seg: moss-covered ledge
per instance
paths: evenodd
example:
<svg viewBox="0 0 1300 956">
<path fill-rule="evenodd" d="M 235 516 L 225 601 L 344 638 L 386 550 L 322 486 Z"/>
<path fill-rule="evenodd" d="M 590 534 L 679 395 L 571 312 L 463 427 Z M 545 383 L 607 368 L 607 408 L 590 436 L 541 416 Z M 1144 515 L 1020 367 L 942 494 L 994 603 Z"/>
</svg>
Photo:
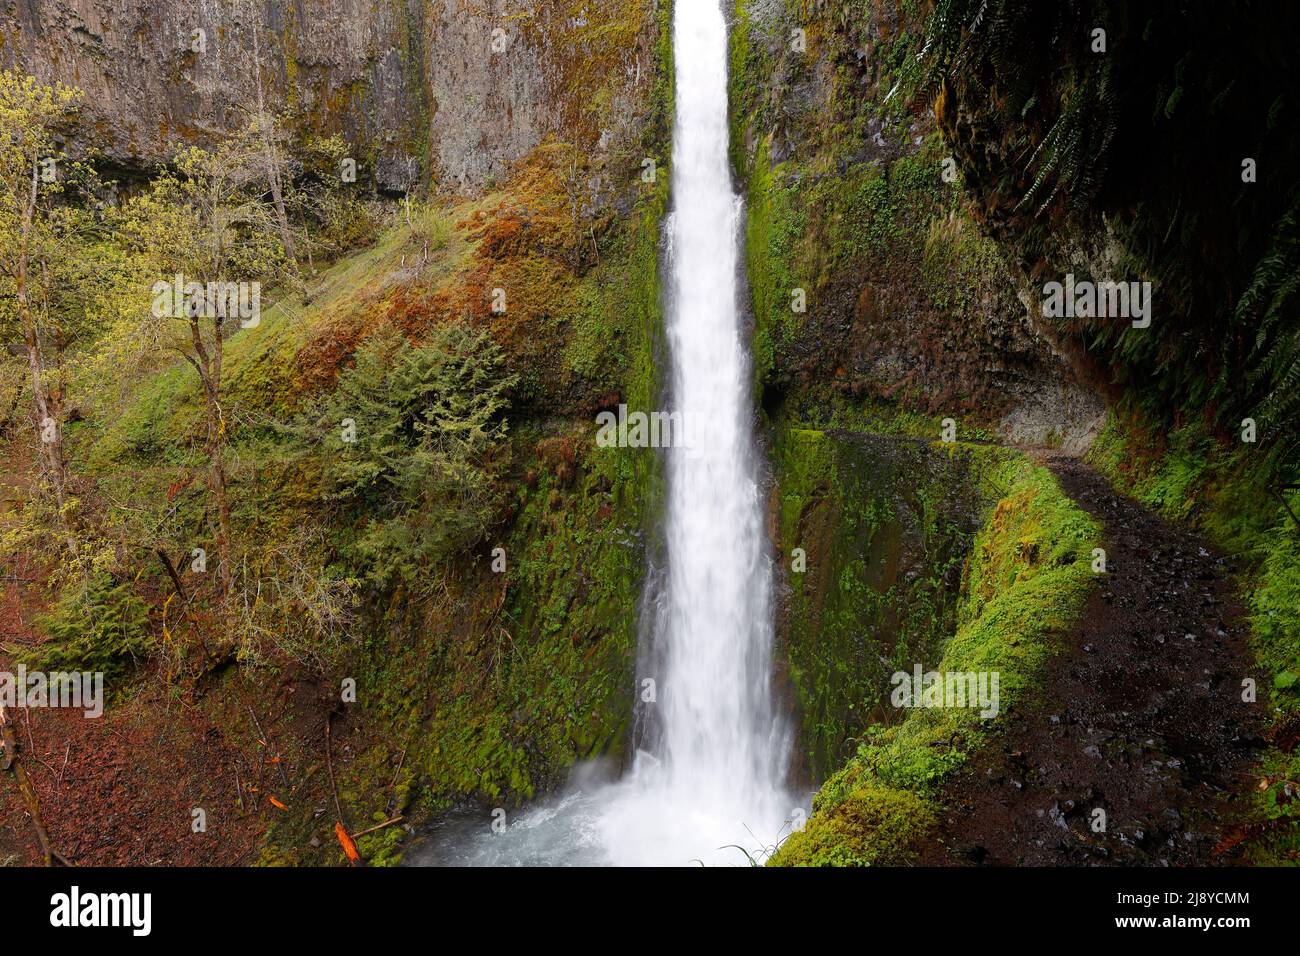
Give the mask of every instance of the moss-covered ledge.
<svg viewBox="0 0 1300 956">
<path fill-rule="evenodd" d="M 832 428 L 823 430 L 782 423 L 774 429 L 773 454 L 779 481 L 777 508 L 778 539 L 786 567 L 779 628 L 789 661 L 789 673 L 800 716 L 803 764 L 815 780 L 824 780 L 854 753 L 857 736 L 869 722 L 888 718 L 889 674 L 911 668 L 914 661 L 934 661 L 955 626 L 962 572 L 988 502 L 980 496 L 980 472 L 998 459 L 993 449 L 972 445 L 952 447 L 917 437 Z"/>
<path fill-rule="evenodd" d="M 1100 527 L 1062 492 L 1051 473 L 1017 452 L 985 448 L 999 460 L 981 475 L 981 485 L 992 502 L 965 569 L 955 634 L 944 644 L 937 669 L 941 672 L 998 671 L 1000 713 L 1032 693 L 1046 663 L 1060 646 L 1060 637 L 1078 621 L 1091 581 L 1091 551 L 1100 541 Z M 814 800 L 813 813 L 803 830 L 793 833 L 769 862 L 773 865 L 894 865 L 908 863 L 937 819 L 939 787 L 945 778 L 987 740 L 998 719 L 982 720 L 977 710 L 965 708 L 920 708 L 907 711 L 903 720 L 891 726 L 873 725 L 850 761 L 824 784 Z"/>
</svg>

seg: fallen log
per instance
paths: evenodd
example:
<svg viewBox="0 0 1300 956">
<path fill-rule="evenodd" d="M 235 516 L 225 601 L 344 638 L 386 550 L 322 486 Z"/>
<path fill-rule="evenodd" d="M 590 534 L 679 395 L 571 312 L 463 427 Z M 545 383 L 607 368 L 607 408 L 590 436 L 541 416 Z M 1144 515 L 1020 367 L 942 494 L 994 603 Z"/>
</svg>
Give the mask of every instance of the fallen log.
<svg viewBox="0 0 1300 956">
<path fill-rule="evenodd" d="M 12 725 L 8 719 L 5 706 L 0 702 L 0 747 L 3 753 L 3 761 L 0 765 L 0 769 L 11 771 L 14 775 L 19 792 L 35 830 L 44 865 L 50 867 L 55 865 L 72 866 L 69 860 L 54 848 L 42 819 L 37 795 L 20 757 L 20 746 Z"/>
</svg>

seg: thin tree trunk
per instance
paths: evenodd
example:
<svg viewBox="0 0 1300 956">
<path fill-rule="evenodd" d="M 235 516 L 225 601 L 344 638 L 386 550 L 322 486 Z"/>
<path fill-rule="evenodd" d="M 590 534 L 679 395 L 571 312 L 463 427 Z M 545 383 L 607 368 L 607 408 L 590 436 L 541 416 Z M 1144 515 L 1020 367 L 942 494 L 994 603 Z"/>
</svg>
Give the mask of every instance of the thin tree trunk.
<svg viewBox="0 0 1300 956">
<path fill-rule="evenodd" d="M 282 194 L 281 180 L 278 160 L 273 156 L 271 147 L 268 142 L 266 149 L 266 170 L 273 200 L 278 227 L 286 254 L 297 269 L 297 257 L 296 246 L 288 221 Z"/>
<path fill-rule="evenodd" d="M 15 275 L 15 295 L 23 331 L 36 416 L 36 427 L 47 469 L 54 490 L 62 522 L 65 499 L 66 473 L 64 464 L 61 423 L 61 410 L 45 391 L 45 364 L 35 320 L 28 298 L 27 289 L 30 249 L 30 235 L 35 211 L 38 183 L 38 166 L 33 162 L 30 188 L 24 205 Z"/>
<path fill-rule="evenodd" d="M 205 346 L 199 317 L 190 317 L 192 340 L 205 398 L 207 433 L 205 452 L 209 460 L 208 487 L 217 516 L 216 539 L 218 558 L 218 574 L 223 596 L 228 596 L 232 590 L 233 568 L 231 557 L 230 512 L 224 463 L 225 424 L 220 402 L 220 390 L 222 349 L 221 318 L 214 318 L 214 343 L 211 351 Z"/>
<path fill-rule="evenodd" d="M 233 567 L 231 553 L 230 511 L 227 493 L 227 481 L 224 469 L 224 439 L 219 439 L 211 450 L 211 473 L 210 483 L 218 516 L 218 526 L 217 541 L 219 560 L 219 576 L 223 594 L 230 595 L 233 585 Z"/>
<path fill-rule="evenodd" d="M 3 755 L 0 768 L 13 771 L 19 792 L 35 831 L 44 866 L 51 867 L 56 861 L 65 865 L 70 865 L 65 857 L 54 849 L 41 815 L 38 797 L 20 757 L 20 747 L 16 733 L 7 718 L 5 706 L 0 702 L 0 751 Z"/>
<path fill-rule="evenodd" d="M 160 547 L 155 549 L 155 553 L 159 558 L 174 586 L 176 595 L 184 602 L 186 599 L 186 594 L 181 580 L 170 557 L 163 548 Z"/>
<path fill-rule="evenodd" d="M 29 325 L 30 317 L 23 293 L 18 292 L 19 310 L 23 318 L 26 351 L 36 416 L 36 428 L 46 466 L 59 508 L 64 506 L 66 480 L 62 449 L 62 436 L 56 407 L 44 390 L 44 362 L 34 328 Z"/>
<path fill-rule="evenodd" d="M 278 130 L 272 131 L 266 115 L 261 71 L 260 48 L 257 29 L 254 27 L 253 38 L 257 104 L 258 130 L 262 140 L 264 169 L 272 196 L 278 228 L 286 254 L 297 272 L 297 257 L 296 246 L 289 224 L 283 198 L 282 165 L 279 154 L 278 142 L 273 142 L 273 135 L 278 137 Z"/>
</svg>

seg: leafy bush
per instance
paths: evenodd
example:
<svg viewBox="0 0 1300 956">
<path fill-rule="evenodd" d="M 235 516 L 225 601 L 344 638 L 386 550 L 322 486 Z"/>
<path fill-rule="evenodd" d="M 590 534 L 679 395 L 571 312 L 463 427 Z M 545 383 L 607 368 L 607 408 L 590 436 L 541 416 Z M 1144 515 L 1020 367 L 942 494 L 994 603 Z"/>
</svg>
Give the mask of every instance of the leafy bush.
<svg viewBox="0 0 1300 956">
<path fill-rule="evenodd" d="M 101 573 L 71 586 L 64 591 L 50 612 L 38 618 L 38 624 L 48 633 L 50 640 L 19 653 L 19 659 L 25 666 L 51 671 L 57 670 L 102 672 L 109 680 L 124 673 L 138 660 L 146 656 L 151 650 L 147 608 L 131 587 L 106 573 Z"/>
<path fill-rule="evenodd" d="M 351 510 L 357 519 L 356 533 L 340 544 L 343 552 L 374 584 L 414 583 L 430 564 L 442 561 L 481 538 L 499 502 L 491 468 L 492 455 L 504 443 L 507 427 L 502 415 L 517 377 L 503 374 L 503 356 L 486 330 L 474 331 L 459 322 L 441 325 L 426 344 L 413 347 L 396 329 L 382 328 L 358 349 L 354 366 L 342 374 L 317 423 L 326 453 L 324 472 L 332 498 Z"/>
</svg>

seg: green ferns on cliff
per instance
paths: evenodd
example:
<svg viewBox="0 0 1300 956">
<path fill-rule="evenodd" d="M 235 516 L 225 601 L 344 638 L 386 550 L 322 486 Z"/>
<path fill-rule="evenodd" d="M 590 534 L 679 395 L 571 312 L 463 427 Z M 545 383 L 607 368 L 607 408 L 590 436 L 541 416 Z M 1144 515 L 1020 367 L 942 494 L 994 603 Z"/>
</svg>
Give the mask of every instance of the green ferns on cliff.
<svg viewBox="0 0 1300 956">
<path fill-rule="evenodd" d="M 1089 22 L 1076 3 L 1042 5 L 984 0 L 938 0 L 927 24 L 924 45 L 915 64 L 921 90 L 937 90 L 941 115 L 950 92 L 944 81 L 953 73 L 971 84 L 972 95 L 1005 98 L 1003 110 L 1024 115 L 1035 107 L 1041 81 L 1024 54 L 1028 43 L 1039 57 L 1067 60 L 1072 47 L 1081 42 L 1081 26 Z M 1024 163 L 1033 180 L 1015 207 L 1043 211 L 1059 198 L 1075 212 L 1087 209 L 1102 185 L 1116 131 L 1117 88 L 1113 58 L 1102 55 L 1078 65 L 1075 81 L 1056 116 Z M 1084 30 L 1088 44 L 1104 46 L 1105 38 L 1096 36 Z M 1110 20 L 1094 17 L 1091 28 L 1104 31 Z"/>
<path fill-rule="evenodd" d="M 1243 328 L 1256 328 L 1254 343 L 1246 358 L 1249 387 L 1262 397 L 1258 409 L 1261 419 L 1272 429 L 1276 429 L 1284 445 L 1281 474 L 1288 481 L 1300 480 L 1300 318 L 1300 195 L 1278 224 L 1267 252 L 1256 267 L 1249 285 L 1237 304 L 1234 318 Z"/>
<path fill-rule="evenodd" d="M 1212 429 L 1235 429 L 1242 416 L 1256 416 L 1265 440 L 1291 443 L 1298 423 L 1295 385 L 1300 379 L 1300 302 L 1295 295 L 1297 267 L 1296 212 L 1300 191 L 1293 172 L 1300 150 L 1293 82 L 1295 9 L 1217 6 L 1191 15 L 1179 3 L 1103 3 L 1090 0 L 1038 4 L 1017 0 L 939 0 L 930 18 L 920 66 L 937 95 L 935 107 L 946 141 L 958 156 L 968 190 L 992 234 L 1014 248 L 1035 279 L 1094 270 L 1093 279 L 1143 279 L 1153 282 L 1156 314 L 1149 330 L 1114 319 L 1077 320 L 1061 329 L 1087 350 L 1092 378 L 1158 422 L 1198 413 Z M 1196 202 L 1189 201 L 1186 184 L 1196 184 Z M 1294 476 L 1294 453 L 1285 464 Z"/>
<path fill-rule="evenodd" d="M 494 515 L 498 494 L 486 462 L 506 436 L 502 414 L 518 377 L 504 373 L 502 354 L 485 331 L 474 332 L 458 322 L 435 327 L 429 341 L 415 348 L 391 327 L 378 330 L 358 349 L 353 367 L 344 371 L 314 417 L 315 446 L 329 450 L 323 473 L 332 490 L 329 498 L 346 504 L 360 522 L 340 544 L 378 586 L 399 581 L 416 590 L 432 564 L 443 562 L 482 538 Z"/>
</svg>

